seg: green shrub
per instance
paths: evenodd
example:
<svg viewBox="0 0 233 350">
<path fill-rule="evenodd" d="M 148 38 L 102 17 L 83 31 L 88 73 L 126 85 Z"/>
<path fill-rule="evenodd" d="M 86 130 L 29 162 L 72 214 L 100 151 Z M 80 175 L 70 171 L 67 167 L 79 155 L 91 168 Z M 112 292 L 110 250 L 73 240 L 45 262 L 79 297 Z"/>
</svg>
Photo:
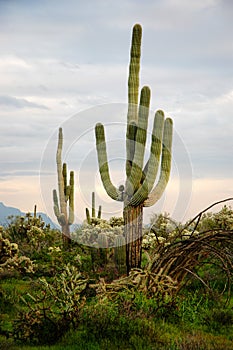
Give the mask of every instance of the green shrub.
<svg viewBox="0 0 233 350">
<path fill-rule="evenodd" d="M 27 294 L 23 300 L 27 309 L 20 312 L 17 319 L 14 320 L 14 331 L 13 331 L 15 339 L 24 343 L 28 341 L 35 344 L 51 344 L 57 341 L 71 326 L 75 327 L 79 321 L 79 312 L 85 302 L 85 291 L 88 281 L 82 277 L 78 270 L 72 266 L 67 266 L 61 274 L 55 276 L 50 283 L 45 280 L 47 279 L 40 279 L 41 287 L 40 291 L 35 295 Z"/>
<path fill-rule="evenodd" d="M 18 244 L 14 243 L 11 242 L 8 238 L 4 238 L 3 235 L 3 228 L 1 228 L 0 235 L 0 273 L 2 277 L 6 272 L 10 271 L 14 274 L 18 272 L 19 273 L 34 273 L 34 265 L 30 258 L 26 256 L 20 254 L 18 246 Z"/>
</svg>

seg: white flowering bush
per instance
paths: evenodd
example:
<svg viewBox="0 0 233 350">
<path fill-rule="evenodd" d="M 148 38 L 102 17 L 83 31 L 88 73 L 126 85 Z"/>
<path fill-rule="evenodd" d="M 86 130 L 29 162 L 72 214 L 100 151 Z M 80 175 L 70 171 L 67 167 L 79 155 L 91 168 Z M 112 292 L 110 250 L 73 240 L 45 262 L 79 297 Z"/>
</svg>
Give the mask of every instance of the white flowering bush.
<svg viewBox="0 0 233 350">
<path fill-rule="evenodd" d="M 0 273 L 4 273 L 6 271 L 15 271 L 23 273 L 33 273 L 34 271 L 34 267 L 35 267 L 32 261 L 28 257 L 24 256 L 20 256 L 19 253 L 18 244 L 14 243 L 11 243 L 9 239 L 5 238 L 3 238 L 3 228 L 1 228 L 0 237 Z"/>
<path fill-rule="evenodd" d="M 25 254 L 33 259 L 38 257 L 41 252 L 46 252 L 48 247 L 53 245 L 58 238 L 58 234 L 56 230 L 52 230 L 49 225 L 46 225 L 40 216 L 36 218 L 29 213 L 24 216 L 15 216 L 9 217 L 9 225 L 5 229 L 5 236 L 11 241 L 18 242 L 18 247 L 20 252 Z"/>
<path fill-rule="evenodd" d="M 45 232 L 42 228 L 32 225 L 32 226 L 27 232 L 27 236 L 31 244 L 31 245 L 36 251 L 40 251 L 44 245 L 46 234 L 45 236 Z"/>
<path fill-rule="evenodd" d="M 102 219 L 98 219 L 98 224 L 94 225 L 90 225 L 86 223 L 85 223 L 77 230 L 71 234 L 72 239 L 77 242 L 86 245 L 95 247 L 98 241 L 98 238 L 99 234 L 103 234 L 106 236 L 108 243 L 108 247 L 112 247 L 114 244 L 115 239 L 117 235 L 119 235 L 123 234 L 124 228 L 124 226 L 111 226 L 107 221 Z"/>
</svg>

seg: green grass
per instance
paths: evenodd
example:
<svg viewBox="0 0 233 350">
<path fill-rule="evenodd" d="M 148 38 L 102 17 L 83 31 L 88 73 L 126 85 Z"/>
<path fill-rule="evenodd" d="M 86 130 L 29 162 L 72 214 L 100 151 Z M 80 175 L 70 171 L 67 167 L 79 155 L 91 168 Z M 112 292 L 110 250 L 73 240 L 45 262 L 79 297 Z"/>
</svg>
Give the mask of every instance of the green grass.
<svg viewBox="0 0 233 350">
<path fill-rule="evenodd" d="M 13 343 L 12 340 L 7 340 L 3 337 L 0 338 L 0 349 L 8 350 L 49 350 L 72 349 L 102 350 L 107 349 L 166 350 L 233 350 L 233 323 L 232 298 L 228 307 L 224 306 L 209 296 L 208 297 L 200 290 L 192 291 L 188 288 L 180 295 L 174 304 L 166 305 L 158 310 L 156 300 L 148 299 L 140 293 L 136 294 L 134 301 L 129 301 L 128 296 L 122 296 L 121 303 L 107 301 L 102 304 L 97 303 L 96 298 L 91 298 L 84 308 L 80 319 L 80 323 L 76 330 L 70 331 L 63 336 L 56 345 L 46 346 L 33 346 Z M 19 295 L 24 295 L 33 288 L 33 283 L 28 280 L 9 279 L 1 282 L 1 288 L 4 292 L 4 299 L 1 303 L 1 322 L 3 331 L 12 331 L 12 320 L 16 317 L 17 308 L 14 304 L 15 299 L 20 306 Z"/>
<path fill-rule="evenodd" d="M 69 332 L 58 344 L 50 346 L 23 346 L 22 344 L 18 346 L 9 341 L 5 341 L 1 342 L 0 349 L 9 350 L 64 350 L 110 350 L 108 349 L 115 350 L 119 349 L 126 350 L 130 349 L 143 350 L 233 350 L 233 342 L 221 336 L 216 336 L 207 333 L 194 331 L 187 332 L 183 332 L 173 325 L 165 323 L 161 323 L 161 325 L 157 325 L 157 330 L 161 332 L 160 338 L 155 343 L 148 337 L 147 342 L 143 337 L 143 339 L 138 335 L 131 335 L 129 339 L 122 340 L 117 342 L 107 338 L 99 339 L 95 339 L 86 331 L 77 331 Z"/>
<path fill-rule="evenodd" d="M 92 350 L 119 349 L 126 350 L 130 349 L 143 350 L 233 350 L 233 297 L 227 307 L 224 303 L 225 299 L 220 297 L 216 298 L 212 295 L 206 293 L 199 284 L 194 286 L 186 286 L 176 299 L 159 306 L 157 301 L 152 298 L 147 298 L 144 294 L 137 292 L 133 300 L 129 294 L 121 293 L 118 301 L 105 301 L 100 304 L 94 296 L 89 297 L 86 304 L 82 309 L 79 316 L 79 320 L 74 329 L 69 331 L 53 345 L 35 346 L 28 344 L 16 343 L 0 334 L 0 350 L 66 350 L 71 349 Z M 28 292 L 37 291 L 36 280 L 10 278 L 1 281 L 0 291 L 2 295 L 0 302 L 0 318 L 2 332 L 12 332 L 12 322 L 17 316 L 17 310 L 26 308 L 19 296 L 25 296 Z"/>
</svg>

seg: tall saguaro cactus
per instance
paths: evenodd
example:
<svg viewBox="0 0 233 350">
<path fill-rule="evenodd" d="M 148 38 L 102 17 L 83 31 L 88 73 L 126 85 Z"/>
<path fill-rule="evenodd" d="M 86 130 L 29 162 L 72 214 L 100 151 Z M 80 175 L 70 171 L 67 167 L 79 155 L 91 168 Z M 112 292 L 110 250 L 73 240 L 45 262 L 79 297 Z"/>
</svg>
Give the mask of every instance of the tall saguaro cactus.
<svg viewBox="0 0 233 350">
<path fill-rule="evenodd" d="M 59 128 L 58 142 L 56 158 L 57 169 L 58 185 L 58 196 L 56 189 L 53 190 L 53 194 L 54 212 L 60 225 L 62 229 L 63 242 L 65 246 L 68 246 L 71 240 L 70 235 L 70 226 L 74 221 L 74 172 L 70 170 L 70 175 L 69 184 L 67 184 L 67 167 L 66 163 L 62 163 L 62 155 L 63 137 L 62 128 Z"/>
<path fill-rule="evenodd" d="M 123 213 L 125 229 L 124 234 L 126 241 L 126 250 L 127 270 L 128 274 L 132 267 L 140 267 L 141 263 L 142 237 L 143 207 L 148 207 L 153 205 L 159 200 L 163 193 L 169 180 L 171 165 L 172 134 L 173 124 L 170 118 L 165 119 L 163 111 L 158 110 L 155 114 L 151 140 L 150 157 L 144 166 L 144 157 L 146 142 L 150 100 L 150 87 L 144 86 L 141 90 L 139 102 L 139 79 L 141 48 L 142 27 L 137 23 L 133 28 L 130 58 L 128 85 L 128 108 L 127 121 L 126 144 L 126 183 L 118 188 L 114 186 L 110 178 L 104 128 L 103 124 L 99 123 L 95 126 L 96 141 L 96 145 L 98 157 L 99 169 L 103 185 L 109 196 L 113 199 L 124 203 L 124 208 Z M 157 175 L 159 181 L 154 185 Z"/>
</svg>

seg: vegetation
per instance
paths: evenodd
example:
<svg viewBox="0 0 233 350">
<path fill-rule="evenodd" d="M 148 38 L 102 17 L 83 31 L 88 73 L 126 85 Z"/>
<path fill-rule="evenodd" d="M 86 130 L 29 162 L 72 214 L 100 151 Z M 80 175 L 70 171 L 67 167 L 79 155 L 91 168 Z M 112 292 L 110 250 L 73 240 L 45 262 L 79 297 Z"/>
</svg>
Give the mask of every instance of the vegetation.
<svg viewBox="0 0 233 350">
<path fill-rule="evenodd" d="M 1 268 L 0 272 L 1 282 L 0 290 L 1 296 L 0 340 L 2 349 L 47 349 L 49 345 L 51 349 L 186 349 L 233 349 L 233 299 L 232 295 L 233 249 L 232 211 L 230 207 L 225 206 L 217 213 L 204 213 L 200 220 L 182 225 L 171 220 L 168 214 L 153 215 L 151 228 L 144 228 L 142 268 L 133 268 L 127 276 L 126 269 L 119 273 L 118 269 L 125 269 L 121 258 L 116 259 L 116 252 L 120 245 L 109 244 L 103 257 L 96 246 L 96 259 L 93 260 L 93 246 L 84 246 L 72 240 L 69 251 L 63 246 L 62 234 L 46 226 L 40 218 L 36 218 L 28 214 L 24 217 L 12 217 L 8 227 L 1 228 L 0 254 Z M 108 222 L 104 220 L 94 226 L 85 224 L 71 235 L 79 235 L 96 230 L 96 242 L 108 236 L 101 236 L 102 227 L 106 227 L 109 233 L 108 242 L 122 241 L 123 226 L 110 226 L 122 222 L 120 218 L 111 218 Z M 7 259 L 17 253 L 17 257 L 23 256 L 31 262 L 32 269 L 22 268 L 20 264 L 6 264 Z M 14 242 L 13 237 L 18 243 L 17 250 Z"/>
</svg>

